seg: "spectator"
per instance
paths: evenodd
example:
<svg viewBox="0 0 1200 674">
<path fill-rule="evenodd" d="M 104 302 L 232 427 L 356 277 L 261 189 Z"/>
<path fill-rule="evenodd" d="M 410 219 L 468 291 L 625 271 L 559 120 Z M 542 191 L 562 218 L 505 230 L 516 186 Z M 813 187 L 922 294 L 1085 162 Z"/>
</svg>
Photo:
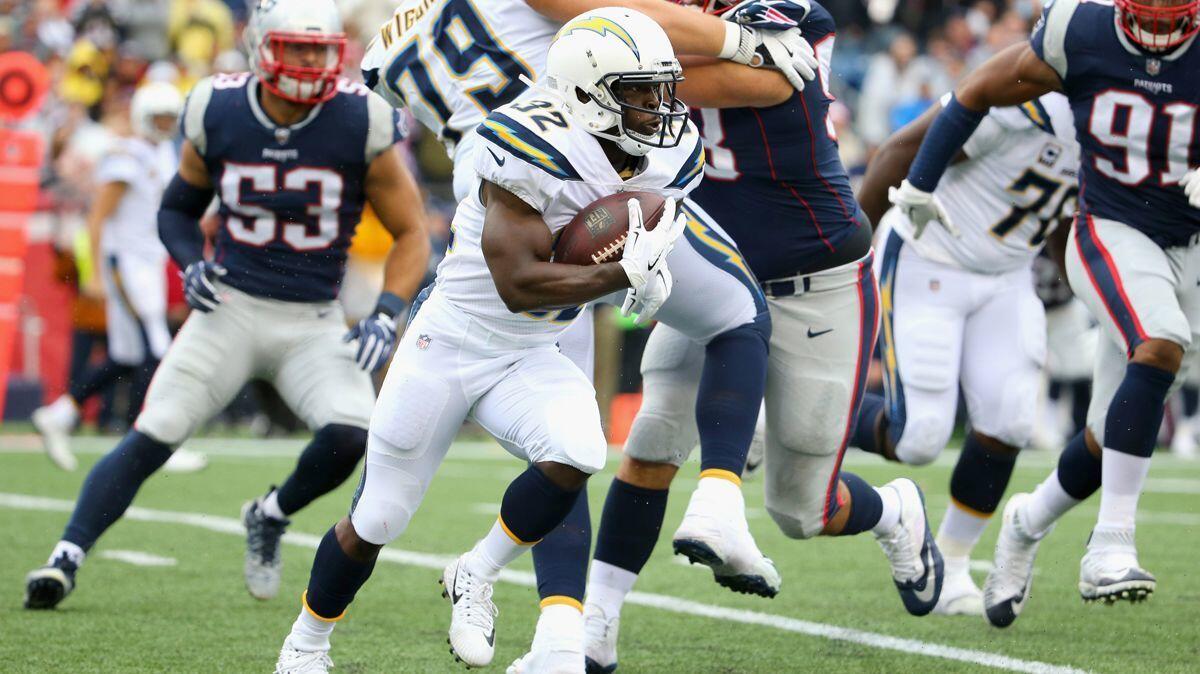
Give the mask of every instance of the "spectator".
<svg viewBox="0 0 1200 674">
<path fill-rule="evenodd" d="M 876 55 L 871 60 L 858 103 L 858 133 L 869 147 L 878 147 L 893 131 L 893 110 L 899 105 L 910 105 L 949 90 L 953 83 L 943 67 L 936 61 L 919 53 L 917 44 L 911 34 L 901 32 L 894 37 L 887 51 Z"/>
</svg>

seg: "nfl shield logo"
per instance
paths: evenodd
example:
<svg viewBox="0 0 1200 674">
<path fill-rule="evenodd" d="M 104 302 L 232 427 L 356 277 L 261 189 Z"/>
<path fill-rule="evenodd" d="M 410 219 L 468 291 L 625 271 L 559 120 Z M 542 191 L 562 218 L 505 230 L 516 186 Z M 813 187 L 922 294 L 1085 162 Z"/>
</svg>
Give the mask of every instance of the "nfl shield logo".
<svg viewBox="0 0 1200 674">
<path fill-rule="evenodd" d="M 1156 58 L 1147 58 L 1146 63 L 1146 72 L 1151 76 L 1157 76 L 1160 74 L 1162 65 L 1160 60 Z"/>
<path fill-rule="evenodd" d="M 941 285 L 939 279 L 931 279 L 929 282 L 929 287 L 930 291 L 935 292 L 939 291 Z"/>
<path fill-rule="evenodd" d="M 421 334 L 416 341 L 416 345 L 419 350 L 426 350 L 430 345 L 432 340 L 431 337 L 426 334 Z"/>
<path fill-rule="evenodd" d="M 282 145 L 287 143 L 290 137 L 291 128 L 281 127 L 277 127 L 274 131 L 274 135 L 277 142 Z"/>
</svg>

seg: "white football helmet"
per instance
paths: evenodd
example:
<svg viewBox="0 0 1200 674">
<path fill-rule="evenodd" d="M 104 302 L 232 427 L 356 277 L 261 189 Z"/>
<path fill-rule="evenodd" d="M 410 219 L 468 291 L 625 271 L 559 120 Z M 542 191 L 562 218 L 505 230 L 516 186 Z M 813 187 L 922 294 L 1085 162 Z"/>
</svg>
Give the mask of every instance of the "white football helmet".
<svg viewBox="0 0 1200 674">
<path fill-rule="evenodd" d="M 174 125 L 168 130 L 164 131 L 155 124 L 155 117 L 168 116 L 177 118 L 184 104 L 183 97 L 175 86 L 166 82 L 152 81 L 138 88 L 132 98 L 130 105 L 130 116 L 133 129 L 136 134 L 155 143 L 170 139 L 175 133 Z"/>
<path fill-rule="evenodd" d="M 675 97 L 676 83 L 682 80 L 682 70 L 665 31 L 650 18 L 637 11 L 623 8 L 601 8 L 580 15 L 569 21 L 559 31 L 548 51 L 545 84 L 561 95 L 571 116 L 591 134 L 616 142 L 622 150 L 632 155 L 645 155 L 654 147 L 674 147 L 680 142 L 688 121 L 687 107 Z M 657 103 L 655 107 L 643 107 L 625 100 L 621 92 L 628 88 L 643 88 L 657 86 Z M 654 114 L 660 120 L 657 128 L 648 134 L 627 127 L 625 116 L 630 111 Z"/>
<path fill-rule="evenodd" d="M 339 11 L 333 0 L 260 0 L 244 32 L 251 69 L 267 89 L 277 96 L 297 103 L 316 104 L 332 98 L 336 93 L 337 78 L 343 70 L 346 39 Z"/>
</svg>

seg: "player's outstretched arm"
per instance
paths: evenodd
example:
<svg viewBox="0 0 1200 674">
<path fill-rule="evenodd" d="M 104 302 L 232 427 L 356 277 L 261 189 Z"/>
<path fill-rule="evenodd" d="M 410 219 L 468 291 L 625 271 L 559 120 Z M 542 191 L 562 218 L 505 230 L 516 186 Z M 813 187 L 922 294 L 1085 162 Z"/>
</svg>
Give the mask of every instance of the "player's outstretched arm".
<svg viewBox="0 0 1200 674">
<path fill-rule="evenodd" d="M 941 104 L 935 104 L 919 117 L 889 137 L 879 148 L 869 163 L 858 194 L 858 201 L 872 223 L 877 227 L 885 213 L 891 208 L 889 189 L 901 185 L 930 127 L 942 108 Z M 956 161 L 966 157 L 961 152 Z"/>
<path fill-rule="evenodd" d="M 714 108 L 768 107 L 780 104 L 788 100 L 795 90 L 779 70 L 756 68 L 726 61 L 693 57 L 685 57 L 680 59 L 684 67 L 684 80 L 677 85 L 677 96 L 691 107 Z"/>
<path fill-rule="evenodd" d="M 799 90 L 816 77 L 817 60 L 811 47 L 791 22 L 777 24 L 761 20 L 751 27 L 661 0 L 526 0 L 527 4 L 540 14 L 564 23 L 584 12 L 599 8 L 618 6 L 638 11 L 648 16 L 661 26 L 667 34 L 676 54 L 714 57 L 738 63 L 778 69 L 795 89 Z"/>
<path fill-rule="evenodd" d="M 395 146 L 375 157 L 369 167 L 364 188 L 367 199 L 385 229 L 392 235 L 394 240 L 385 262 L 383 291 L 400 298 L 405 302 L 411 301 L 427 270 L 430 248 L 423 198 L 413 177 L 404 164 Z"/>
<path fill-rule="evenodd" d="M 615 262 L 584 266 L 550 262 L 553 251 L 553 237 L 540 213 L 512 193 L 488 181 L 484 181 L 482 194 L 486 211 L 481 243 L 484 255 L 500 296 L 509 310 L 515 313 L 533 310 L 576 306 L 631 286 L 629 278 L 620 264 Z"/>
</svg>

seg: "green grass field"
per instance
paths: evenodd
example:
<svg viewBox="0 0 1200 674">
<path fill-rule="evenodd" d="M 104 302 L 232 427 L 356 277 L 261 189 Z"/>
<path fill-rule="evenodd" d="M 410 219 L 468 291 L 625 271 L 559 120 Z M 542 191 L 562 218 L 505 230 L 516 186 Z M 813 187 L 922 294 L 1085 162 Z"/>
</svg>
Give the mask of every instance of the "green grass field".
<svg viewBox="0 0 1200 674">
<path fill-rule="evenodd" d="M 949 672 L 990 671 L 1196 672 L 1200 661 L 1200 465 L 1160 455 L 1141 505 L 1139 540 L 1142 562 L 1159 577 L 1159 592 L 1144 605 L 1084 605 L 1075 590 L 1080 555 L 1095 514 L 1096 499 L 1068 515 L 1042 548 L 1032 597 L 1020 622 L 1006 631 L 992 629 L 980 619 L 907 616 L 890 582 L 885 560 L 871 536 L 837 540 L 790 541 L 779 534 L 762 508 L 761 480 L 745 486 L 752 527 L 762 549 L 776 561 L 784 578 L 783 592 L 774 601 L 735 595 L 715 585 L 706 569 L 685 567 L 672 558 L 669 544 L 660 543 L 637 588 L 644 594 L 622 614 L 620 661 L 622 672 Z M 241 503 L 286 476 L 302 441 L 198 440 L 190 446 L 210 453 L 211 466 L 196 475 L 157 476 L 144 486 L 129 517 L 112 528 L 89 557 L 75 593 L 54 612 L 25 612 L 21 607 L 24 573 L 43 562 L 65 523 L 85 470 L 115 442 L 109 438 L 79 438 L 82 468 L 75 474 L 60 473 L 39 453 L 31 435 L 2 435 L 0 444 L 0 672 L 269 672 L 296 612 L 317 539 L 346 511 L 354 485 L 348 484 L 296 516 L 286 548 L 283 590 L 274 602 L 257 602 L 244 591 L 241 580 L 243 544 L 236 521 Z M 504 487 L 523 465 L 488 443 L 462 442 L 454 448 L 409 531 L 394 544 L 334 635 L 336 672 L 459 672 L 444 644 L 449 612 L 436 584 L 439 564 L 470 547 L 490 526 Z M 495 591 L 500 613 L 494 672 L 521 655 L 531 639 L 537 611 L 527 556 Z M 876 484 L 908 472 L 925 488 L 934 522 L 943 514 L 953 452 L 931 467 L 907 470 L 852 453 L 847 464 Z M 1027 491 L 1048 472 L 1054 456 L 1030 452 L 1019 463 L 1012 487 Z M 677 483 L 664 531 L 669 535 L 679 521 L 697 470 L 691 465 Z M 598 515 L 617 458 L 591 484 L 592 515 Z M 175 560 L 173 565 L 141 566 L 117 559 L 124 550 Z M 996 525 L 991 526 L 976 557 L 990 559 Z"/>
</svg>

